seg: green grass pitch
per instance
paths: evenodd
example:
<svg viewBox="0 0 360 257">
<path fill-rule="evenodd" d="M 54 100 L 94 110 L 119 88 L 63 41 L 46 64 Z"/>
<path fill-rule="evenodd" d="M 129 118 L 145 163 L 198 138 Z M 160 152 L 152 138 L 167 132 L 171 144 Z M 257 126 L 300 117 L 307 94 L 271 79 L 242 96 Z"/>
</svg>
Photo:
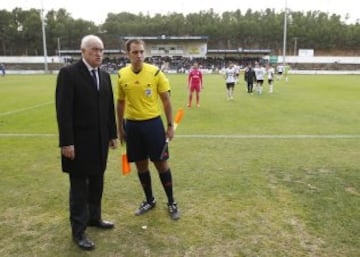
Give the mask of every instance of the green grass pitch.
<svg viewBox="0 0 360 257">
<path fill-rule="evenodd" d="M 121 176 L 120 148 L 110 152 L 103 201 L 103 218 L 115 222 L 116 228 L 111 231 L 101 231 L 91 228 L 86 231 L 97 247 L 92 253 L 83 252 L 71 241 L 68 214 L 68 176 L 61 174 L 54 105 L 55 75 L 8 75 L 0 78 L 0 243 L 0 257 L 100 256 L 105 257 L 170 257 L 291 256 L 342 257 L 360 256 L 360 97 L 359 75 L 290 75 L 289 82 L 275 80 L 275 91 L 271 95 L 265 82 L 263 95 L 247 95 L 243 80 L 235 86 L 235 100 L 227 102 L 224 79 L 219 75 L 204 75 L 204 89 L 201 93 L 201 108 L 187 108 L 186 76 L 169 74 L 174 114 L 178 108 L 185 108 L 185 115 L 170 146 L 170 165 L 173 171 L 174 191 L 182 216 L 178 222 L 171 221 L 166 212 L 166 198 L 154 168 L 152 168 L 154 192 L 159 204 L 154 210 L 144 216 L 136 217 L 132 214 L 144 197 L 134 170 L 127 176 Z M 114 89 L 116 84 L 116 76 L 112 75 Z"/>
</svg>

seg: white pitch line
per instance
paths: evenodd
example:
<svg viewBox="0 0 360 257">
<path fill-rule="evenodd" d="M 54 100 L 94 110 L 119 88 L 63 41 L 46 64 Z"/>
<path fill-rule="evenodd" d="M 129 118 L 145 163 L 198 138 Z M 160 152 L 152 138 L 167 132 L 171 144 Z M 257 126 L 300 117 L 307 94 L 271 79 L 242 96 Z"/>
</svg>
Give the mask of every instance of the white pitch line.
<svg viewBox="0 0 360 257">
<path fill-rule="evenodd" d="M 39 104 L 31 106 L 24 108 L 19 109 L 7 112 L 0 113 L 0 116 L 5 116 L 17 113 L 26 111 L 40 107 L 51 104 L 55 103 L 53 102 L 47 102 L 45 103 Z"/>
<path fill-rule="evenodd" d="M 336 134 L 330 135 L 332 134 L 322 135 L 311 135 L 307 134 L 299 135 L 266 135 L 262 134 L 262 135 L 251 134 L 247 135 L 246 134 L 238 135 L 240 134 L 227 135 L 205 134 L 194 134 L 192 135 L 176 135 L 175 138 L 197 138 L 202 139 L 200 138 L 211 139 L 349 139 L 360 138 L 360 134 Z M 54 137 L 58 134 L 42 133 L 0 133 L 0 137 Z"/>
<path fill-rule="evenodd" d="M 240 134 L 226 135 L 217 135 L 213 134 L 209 135 L 201 134 L 197 134 L 193 135 L 176 135 L 176 137 L 189 138 L 211 138 L 213 139 L 217 138 L 226 139 L 311 139 L 328 138 L 332 139 L 339 138 L 360 138 L 360 134 L 337 134 L 317 135 L 302 134 L 296 135 L 274 135 L 258 134 L 260 135 L 254 134 L 246 134 L 238 135 Z"/>
</svg>

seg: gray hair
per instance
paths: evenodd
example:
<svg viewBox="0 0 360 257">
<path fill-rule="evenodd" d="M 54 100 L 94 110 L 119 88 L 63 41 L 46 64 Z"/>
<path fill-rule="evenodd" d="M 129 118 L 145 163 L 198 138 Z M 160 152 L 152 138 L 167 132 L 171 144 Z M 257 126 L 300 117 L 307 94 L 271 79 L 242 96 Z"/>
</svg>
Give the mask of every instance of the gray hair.
<svg viewBox="0 0 360 257">
<path fill-rule="evenodd" d="M 102 45 L 103 47 L 103 43 L 102 41 L 98 36 L 94 35 L 87 35 L 83 37 L 81 41 L 80 49 L 84 49 L 88 47 L 89 47 L 89 46 L 92 42 L 96 41 Z"/>
</svg>

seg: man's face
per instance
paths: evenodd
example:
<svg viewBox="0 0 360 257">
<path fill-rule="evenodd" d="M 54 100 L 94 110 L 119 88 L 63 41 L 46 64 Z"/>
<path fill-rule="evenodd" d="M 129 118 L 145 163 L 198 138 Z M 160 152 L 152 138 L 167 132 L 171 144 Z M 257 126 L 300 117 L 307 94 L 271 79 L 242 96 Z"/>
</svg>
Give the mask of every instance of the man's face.
<svg viewBox="0 0 360 257">
<path fill-rule="evenodd" d="M 128 53 L 129 59 L 130 57 L 131 64 L 135 66 L 140 65 L 143 63 L 144 59 L 144 48 L 143 44 L 132 43 L 130 46 L 130 49 Z"/>
<path fill-rule="evenodd" d="M 96 67 L 100 66 L 103 60 L 103 52 L 104 48 L 102 42 L 100 42 L 96 40 L 91 40 L 86 47 L 82 49 L 82 54 L 84 58 L 88 64 L 95 68 Z"/>
</svg>

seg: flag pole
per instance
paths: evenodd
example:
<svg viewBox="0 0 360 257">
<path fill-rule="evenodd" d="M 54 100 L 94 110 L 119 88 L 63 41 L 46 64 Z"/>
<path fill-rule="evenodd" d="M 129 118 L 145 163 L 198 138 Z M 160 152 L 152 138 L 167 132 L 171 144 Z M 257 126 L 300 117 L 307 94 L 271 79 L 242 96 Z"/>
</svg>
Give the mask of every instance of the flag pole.
<svg viewBox="0 0 360 257">
<path fill-rule="evenodd" d="M 44 60 L 44 69 L 45 73 L 48 73 L 48 67 L 47 54 L 46 37 L 45 25 L 44 16 L 44 12 L 43 1 L 41 1 L 41 13 L 42 31 L 43 44 Z"/>
<path fill-rule="evenodd" d="M 286 62 L 285 58 L 286 60 L 286 49 L 287 33 L 287 10 L 288 12 L 287 5 L 287 0 L 285 0 L 285 4 L 284 19 L 283 37 L 283 66 L 285 67 Z"/>
</svg>

